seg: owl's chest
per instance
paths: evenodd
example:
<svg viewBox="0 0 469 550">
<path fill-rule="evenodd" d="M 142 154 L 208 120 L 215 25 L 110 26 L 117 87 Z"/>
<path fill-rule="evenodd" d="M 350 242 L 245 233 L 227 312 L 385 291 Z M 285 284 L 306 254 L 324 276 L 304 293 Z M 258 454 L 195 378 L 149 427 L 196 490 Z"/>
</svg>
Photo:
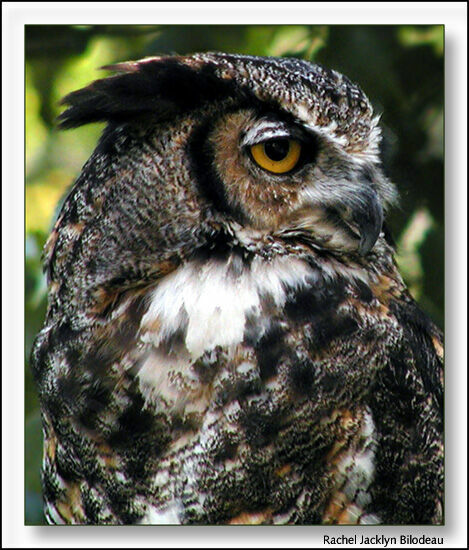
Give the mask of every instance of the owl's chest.
<svg viewBox="0 0 469 550">
<path fill-rule="evenodd" d="M 257 362 L 254 356 L 256 345 L 282 322 L 282 312 L 291 294 L 308 285 L 312 276 L 311 270 L 307 264 L 295 259 L 282 258 L 268 262 L 254 259 L 248 266 L 236 257 L 231 257 L 226 261 L 212 260 L 203 264 L 192 262 L 185 264 L 164 280 L 146 296 L 148 306 L 140 324 L 140 338 L 145 350 L 138 377 L 146 395 L 164 395 L 168 402 L 194 399 L 194 393 L 204 393 L 205 387 L 224 371 L 224 375 L 234 375 L 239 367 L 247 361 L 254 366 Z"/>
<path fill-rule="evenodd" d="M 171 430 L 171 441 L 160 460 L 152 491 L 156 495 L 155 510 L 174 513 L 176 522 L 192 521 L 191 514 L 200 520 L 227 503 L 234 517 L 246 486 L 253 486 L 252 493 L 246 497 L 246 508 L 274 501 L 283 509 L 303 510 L 302 497 L 310 464 L 322 464 L 316 475 L 324 479 L 324 492 L 317 496 L 317 509 L 303 508 L 317 521 L 342 469 L 363 465 L 366 479 L 371 478 L 368 454 L 361 460 L 364 439 L 361 433 L 366 424 L 366 404 L 360 400 L 371 380 L 374 366 L 379 363 L 380 345 L 365 348 L 367 326 L 359 324 L 343 279 L 318 273 L 306 262 L 285 257 L 269 262 L 254 259 L 248 267 L 232 258 L 226 262 L 212 260 L 203 265 L 188 263 L 164 280 L 147 295 L 148 305 L 140 325 L 141 354 L 137 375 L 141 391 L 149 407 L 153 407 Z M 356 439 L 356 447 L 349 451 L 349 442 Z M 276 523 L 286 521 L 280 516 L 271 520 Z M 332 517 L 335 513 L 332 508 L 326 512 Z M 229 519 L 217 516 L 217 522 Z M 186 501 L 193 503 L 186 509 Z"/>
<path fill-rule="evenodd" d="M 161 399 L 172 407 L 201 411 L 222 400 L 214 391 L 217 386 L 226 393 L 227 387 L 247 385 L 246 379 L 257 380 L 251 384 L 263 391 L 275 391 L 275 395 L 290 396 L 323 388 L 323 394 L 345 382 L 344 376 L 357 376 L 371 350 L 360 347 L 366 340 L 366 314 L 364 323 L 346 288 L 345 278 L 331 272 L 320 272 L 301 259 L 284 256 L 268 261 L 256 257 L 247 265 L 234 255 L 223 261 L 214 259 L 202 264 L 195 262 L 185 264 L 166 278 L 146 295 L 147 309 L 141 320 L 139 333 L 141 348 L 138 373 L 141 389 L 148 399 Z M 366 356 L 357 363 L 356 358 L 360 351 Z"/>
<path fill-rule="evenodd" d="M 247 266 L 238 258 L 231 257 L 225 262 L 213 260 L 205 264 L 189 263 L 180 268 L 161 283 L 148 296 L 149 306 L 142 320 L 141 326 L 143 340 L 150 342 L 157 348 L 166 347 L 176 338 L 193 360 L 218 346 L 225 347 L 239 344 L 249 337 L 249 328 L 256 324 L 259 338 L 274 315 L 279 315 L 291 294 L 311 284 L 313 273 L 307 264 L 299 260 L 284 258 L 271 261 L 254 260 Z"/>
</svg>

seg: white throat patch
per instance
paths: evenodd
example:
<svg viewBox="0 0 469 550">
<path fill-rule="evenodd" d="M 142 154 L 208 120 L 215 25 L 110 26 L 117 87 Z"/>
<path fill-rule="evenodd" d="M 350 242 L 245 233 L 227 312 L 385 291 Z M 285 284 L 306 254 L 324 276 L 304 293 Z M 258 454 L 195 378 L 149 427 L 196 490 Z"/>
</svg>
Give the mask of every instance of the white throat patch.
<svg viewBox="0 0 469 550">
<path fill-rule="evenodd" d="M 268 297 L 279 307 L 283 306 L 286 300 L 286 288 L 306 286 L 306 278 L 313 275 L 310 267 L 303 261 L 289 257 L 281 257 L 268 261 L 255 257 L 249 269 L 242 269 L 238 275 L 231 265 L 231 259 L 224 263 L 212 259 L 203 265 L 193 262 L 184 265 L 165 278 L 150 295 L 150 305 L 142 320 L 142 338 L 157 347 L 165 340 L 182 329 L 185 333 L 185 345 L 193 360 L 217 346 L 228 346 L 242 343 L 247 315 L 261 315 L 261 297 Z"/>
</svg>

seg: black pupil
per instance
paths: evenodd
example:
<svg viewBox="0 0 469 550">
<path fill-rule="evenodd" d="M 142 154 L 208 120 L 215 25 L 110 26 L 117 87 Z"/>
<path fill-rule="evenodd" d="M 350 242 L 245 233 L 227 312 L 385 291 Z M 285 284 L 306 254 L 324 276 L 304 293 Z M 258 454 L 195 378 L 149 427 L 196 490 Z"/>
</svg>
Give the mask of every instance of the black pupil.
<svg viewBox="0 0 469 550">
<path fill-rule="evenodd" d="M 276 139 L 266 142 L 264 145 L 264 150 L 266 155 L 273 161 L 282 161 L 287 155 L 289 151 L 290 147 L 290 143 L 288 139 Z"/>
</svg>

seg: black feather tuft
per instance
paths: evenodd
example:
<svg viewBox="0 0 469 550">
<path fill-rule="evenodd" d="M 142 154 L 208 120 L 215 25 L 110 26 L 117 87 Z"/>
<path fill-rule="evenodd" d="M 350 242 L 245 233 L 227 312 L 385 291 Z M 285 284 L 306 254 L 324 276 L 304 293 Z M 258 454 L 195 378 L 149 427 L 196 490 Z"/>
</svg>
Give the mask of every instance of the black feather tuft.
<svg viewBox="0 0 469 550">
<path fill-rule="evenodd" d="M 69 107 L 58 117 L 60 129 L 69 129 L 93 122 L 124 122 L 134 117 L 153 113 L 161 120 L 199 107 L 204 103 L 209 103 L 224 97 L 238 95 L 239 89 L 234 81 L 221 79 L 215 73 L 214 67 L 209 64 L 197 67 L 190 67 L 177 58 L 157 58 L 141 62 L 120 64 L 102 68 L 118 71 L 120 74 L 95 81 L 88 86 L 69 94 L 60 103 Z"/>
</svg>

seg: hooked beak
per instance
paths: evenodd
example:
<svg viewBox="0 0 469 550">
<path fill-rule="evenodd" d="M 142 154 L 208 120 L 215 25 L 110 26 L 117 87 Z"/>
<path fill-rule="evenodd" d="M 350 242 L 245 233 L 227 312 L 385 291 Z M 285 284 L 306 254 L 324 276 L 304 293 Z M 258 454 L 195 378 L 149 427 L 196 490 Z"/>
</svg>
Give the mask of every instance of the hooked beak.
<svg viewBox="0 0 469 550">
<path fill-rule="evenodd" d="M 314 201 L 306 200 L 301 207 L 290 213 L 280 226 L 282 236 L 303 234 L 311 234 L 313 241 L 326 248 L 341 250 L 357 250 L 360 255 L 365 256 L 372 250 L 381 232 L 384 219 L 384 213 L 377 192 L 371 188 L 363 188 L 356 192 L 348 194 L 340 204 L 325 201 L 321 203 L 315 196 Z"/>
<path fill-rule="evenodd" d="M 370 252 L 377 240 L 381 231 L 384 219 L 383 210 L 378 198 L 377 194 L 373 191 L 364 203 L 356 206 L 353 211 L 352 218 L 353 223 L 358 229 L 360 237 L 359 249 L 358 250 L 360 255 L 364 256 Z"/>
</svg>

